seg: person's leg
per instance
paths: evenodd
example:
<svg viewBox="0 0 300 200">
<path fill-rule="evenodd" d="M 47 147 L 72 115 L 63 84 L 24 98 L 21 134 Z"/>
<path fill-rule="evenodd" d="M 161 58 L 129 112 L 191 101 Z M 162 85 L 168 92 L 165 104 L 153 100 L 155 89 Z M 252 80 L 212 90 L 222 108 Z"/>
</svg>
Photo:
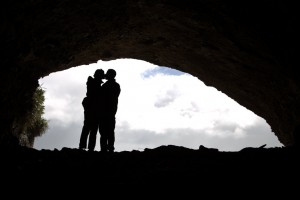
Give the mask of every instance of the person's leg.
<svg viewBox="0 0 300 200">
<path fill-rule="evenodd" d="M 90 133 L 89 136 L 89 140 L 88 147 L 89 151 L 94 151 L 96 144 L 96 140 L 98 128 L 98 124 L 95 122 L 94 122 L 91 127 Z"/>
<path fill-rule="evenodd" d="M 88 120 L 84 120 L 84 124 L 82 130 L 80 138 L 79 147 L 80 149 L 84 149 L 86 148 L 87 140 L 88 135 L 90 130 L 90 127 L 87 121 Z"/>
<path fill-rule="evenodd" d="M 114 129 L 115 131 L 115 117 L 111 117 L 108 122 L 108 138 L 107 136 L 108 144 L 108 151 L 110 152 L 114 152 L 114 150 L 115 134 Z"/>
<path fill-rule="evenodd" d="M 100 140 L 100 144 L 101 152 L 107 152 L 107 134 L 108 130 L 107 123 L 107 119 L 103 118 L 99 124 Z"/>
<path fill-rule="evenodd" d="M 104 133 L 101 133 L 100 144 L 101 152 L 107 152 L 107 136 L 106 132 L 102 132 Z"/>
</svg>

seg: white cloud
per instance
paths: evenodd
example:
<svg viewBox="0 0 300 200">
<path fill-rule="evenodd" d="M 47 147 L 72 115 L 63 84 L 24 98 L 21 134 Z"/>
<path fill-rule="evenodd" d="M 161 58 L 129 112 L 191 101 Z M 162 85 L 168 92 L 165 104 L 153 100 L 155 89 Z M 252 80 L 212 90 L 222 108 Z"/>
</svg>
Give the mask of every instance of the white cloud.
<svg viewBox="0 0 300 200">
<path fill-rule="evenodd" d="M 193 148 L 197 147 L 201 144 L 215 144 L 208 139 L 218 141 L 214 147 L 225 150 L 230 149 L 237 150 L 242 147 L 238 142 L 233 146 L 231 141 L 246 141 L 250 136 L 249 130 L 262 130 L 260 127 L 265 127 L 260 135 L 266 135 L 265 142 L 273 146 L 281 146 L 264 119 L 257 116 L 214 88 L 205 86 L 203 82 L 188 74 L 159 67 L 147 62 L 129 59 L 120 59 L 114 61 L 106 62 L 100 61 L 96 64 L 81 66 L 51 75 L 40 80 L 46 91 L 46 118 L 55 121 L 55 131 L 61 130 L 77 132 L 69 135 L 71 142 L 63 145 L 76 148 L 79 140 L 83 118 L 83 111 L 81 103 L 86 91 L 86 80 L 89 75 L 93 75 L 95 70 L 99 68 L 105 69 L 114 68 L 117 72 L 116 80 L 120 83 L 121 91 L 117 115 L 116 132 L 116 147 L 118 151 L 153 147 L 161 145 L 173 144 Z M 42 148 L 43 137 L 36 139 L 35 148 Z M 245 146 L 254 144 L 254 140 L 248 143 L 242 142 Z M 53 138 L 53 148 L 59 148 L 57 144 Z M 221 145 L 221 141 L 226 141 L 228 145 Z M 257 136 L 257 143 L 263 142 Z M 100 150 L 98 143 L 96 149 Z M 50 126 L 49 132 L 53 132 Z M 47 138 L 51 136 L 47 132 Z"/>
</svg>

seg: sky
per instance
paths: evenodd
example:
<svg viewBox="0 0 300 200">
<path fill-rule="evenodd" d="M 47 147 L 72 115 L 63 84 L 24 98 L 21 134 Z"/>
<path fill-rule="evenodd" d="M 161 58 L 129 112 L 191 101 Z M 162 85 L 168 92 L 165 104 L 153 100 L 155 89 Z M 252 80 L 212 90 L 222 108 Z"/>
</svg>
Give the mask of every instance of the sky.
<svg viewBox="0 0 300 200">
<path fill-rule="evenodd" d="M 164 145 L 175 145 L 197 150 L 200 145 L 210 148 L 216 148 L 222 151 L 238 151 L 246 147 L 258 147 L 265 144 L 267 148 L 284 146 L 278 140 L 265 120 L 239 104 L 220 91 L 213 87 L 209 87 L 196 77 L 189 74 L 166 67 L 161 67 L 144 61 L 131 59 L 119 59 L 106 62 L 101 60 L 94 64 L 78 66 L 64 71 L 53 73 L 39 80 L 40 85 L 45 91 L 45 113 L 43 117 L 48 120 L 49 128 L 43 135 L 35 139 L 34 149 L 42 149 L 59 150 L 65 147 L 78 149 L 80 136 L 83 124 L 83 108 L 81 103 L 86 93 L 86 81 L 88 76 L 92 76 L 96 69 L 102 69 L 106 72 L 109 68 L 115 69 L 117 73 L 116 80 L 121 86 L 121 90 L 116 118 L 115 139 L 115 152 L 136 150 L 141 151 L 158 147 Z M 99 151 L 100 136 L 98 132 L 95 151 Z"/>
</svg>

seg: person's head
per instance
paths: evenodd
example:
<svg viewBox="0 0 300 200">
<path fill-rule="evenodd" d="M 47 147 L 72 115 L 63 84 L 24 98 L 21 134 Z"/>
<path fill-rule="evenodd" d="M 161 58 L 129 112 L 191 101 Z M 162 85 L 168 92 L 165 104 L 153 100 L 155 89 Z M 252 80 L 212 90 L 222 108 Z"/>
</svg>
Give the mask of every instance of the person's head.
<svg viewBox="0 0 300 200">
<path fill-rule="evenodd" d="M 88 76 L 88 77 L 87 81 L 90 82 L 94 79 L 93 78 L 92 76 Z"/>
<path fill-rule="evenodd" d="M 94 80 L 93 79 L 90 75 L 87 80 L 86 85 L 92 84 L 90 83 Z"/>
<path fill-rule="evenodd" d="M 100 69 L 97 69 L 94 74 L 94 78 L 97 79 L 103 79 L 104 77 L 104 70 Z"/>
<path fill-rule="evenodd" d="M 115 79 L 116 75 L 116 71 L 113 69 L 108 69 L 105 75 L 105 77 L 107 80 L 111 80 Z"/>
</svg>

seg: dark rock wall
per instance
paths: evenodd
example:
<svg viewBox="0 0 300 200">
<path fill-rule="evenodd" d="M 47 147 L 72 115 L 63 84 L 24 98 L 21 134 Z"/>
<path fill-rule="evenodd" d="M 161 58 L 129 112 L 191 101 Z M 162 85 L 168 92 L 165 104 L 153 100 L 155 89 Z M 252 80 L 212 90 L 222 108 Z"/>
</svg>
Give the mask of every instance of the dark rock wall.
<svg viewBox="0 0 300 200">
<path fill-rule="evenodd" d="M 32 0 L 25 0 L 21 2 L 9 1 L 1 6 L 0 40 L 2 49 L 0 74 L 1 113 L 0 141 L 5 139 L 4 135 L 11 134 L 18 130 L 16 126 L 21 120 L 23 112 L 38 83 L 38 79 L 54 72 L 85 64 L 95 63 L 99 60 L 111 60 L 121 58 L 133 58 L 147 61 L 157 65 L 171 67 L 191 74 L 197 77 L 207 85 L 215 87 L 258 115 L 266 119 L 281 142 L 285 145 L 290 145 L 294 144 L 293 133 L 294 127 L 299 124 L 300 114 L 300 83 L 297 77 L 296 67 L 298 60 L 296 56 L 297 20 L 296 7 L 290 2 L 275 0 L 248 0 L 244 1 L 232 0 L 225 1 L 217 0 L 182 1 L 176 0 L 162 0 L 158 1 L 134 0 L 123 1 L 111 0 L 96 1 L 92 0 L 54 0 L 50 1 Z"/>
</svg>

